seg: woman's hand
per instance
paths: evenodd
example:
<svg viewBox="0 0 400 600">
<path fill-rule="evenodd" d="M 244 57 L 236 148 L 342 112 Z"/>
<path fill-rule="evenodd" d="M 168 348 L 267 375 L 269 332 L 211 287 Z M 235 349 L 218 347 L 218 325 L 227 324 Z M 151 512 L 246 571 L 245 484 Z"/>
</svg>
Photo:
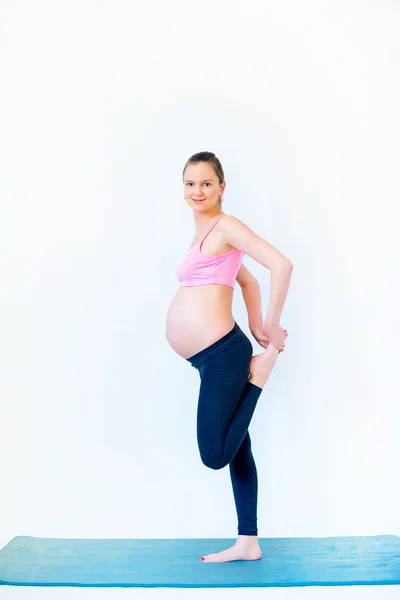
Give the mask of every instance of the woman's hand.
<svg viewBox="0 0 400 600">
<path fill-rule="evenodd" d="M 288 334 L 286 330 L 282 329 L 279 323 L 275 322 L 270 323 L 266 322 L 264 324 L 261 320 L 256 322 L 249 322 L 249 328 L 253 336 L 256 340 L 263 348 L 267 348 L 270 342 L 277 349 L 279 350 L 279 353 L 283 351 L 285 347 L 285 341 Z"/>
<path fill-rule="evenodd" d="M 265 327 L 261 318 L 260 321 L 253 323 L 249 322 L 249 328 L 253 336 L 256 340 L 263 348 L 267 348 L 268 344 L 269 344 Z"/>
<path fill-rule="evenodd" d="M 285 347 L 285 340 L 288 335 L 287 331 L 282 328 L 278 322 L 270 322 L 266 321 L 263 326 L 263 330 L 265 331 L 269 344 L 270 342 L 279 352 L 279 353 L 283 351 Z"/>
</svg>

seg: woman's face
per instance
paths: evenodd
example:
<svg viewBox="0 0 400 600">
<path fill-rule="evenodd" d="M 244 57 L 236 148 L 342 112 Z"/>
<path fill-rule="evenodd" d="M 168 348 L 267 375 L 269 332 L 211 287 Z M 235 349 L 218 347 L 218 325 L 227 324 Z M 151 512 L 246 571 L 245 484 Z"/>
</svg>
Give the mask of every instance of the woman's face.
<svg viewBox="0 0 400 600">
<path fill-rule="evenodd" d="M 189 206 L 197 212 L 207 212 L 219 205 L 219 198 L 222 194 L 225 187 L 224 183 L 220 185 L 212 165 L 208 163 L 200 162 L 200 163 L 188 165 L 185 171 L 184 178 L 184 195 Z"/>
</svg>

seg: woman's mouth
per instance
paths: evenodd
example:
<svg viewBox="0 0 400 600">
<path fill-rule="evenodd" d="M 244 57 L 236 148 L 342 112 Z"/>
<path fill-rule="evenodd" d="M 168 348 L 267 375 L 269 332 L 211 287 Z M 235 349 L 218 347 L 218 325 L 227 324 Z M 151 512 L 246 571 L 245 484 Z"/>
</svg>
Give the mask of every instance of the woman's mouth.
<svg viewBox="0 0 400 600">
<path fill-rule="evenodd" d="M 205 200 L 206 199 L 193 199 L 194 202 L 201 202 Z"/>
</svg>

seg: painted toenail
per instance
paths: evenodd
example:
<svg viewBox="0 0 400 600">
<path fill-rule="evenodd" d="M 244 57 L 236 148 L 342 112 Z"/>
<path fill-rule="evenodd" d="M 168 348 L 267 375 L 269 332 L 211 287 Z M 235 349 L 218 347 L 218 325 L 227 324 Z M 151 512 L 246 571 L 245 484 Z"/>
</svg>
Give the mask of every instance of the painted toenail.
<svg viewBox="0 0 400 600">
<path fill-rule="evenodd" d="M 206 559 L 203 557 L 202 556 L 201 561 L 204 561 Z"/>
</svg>

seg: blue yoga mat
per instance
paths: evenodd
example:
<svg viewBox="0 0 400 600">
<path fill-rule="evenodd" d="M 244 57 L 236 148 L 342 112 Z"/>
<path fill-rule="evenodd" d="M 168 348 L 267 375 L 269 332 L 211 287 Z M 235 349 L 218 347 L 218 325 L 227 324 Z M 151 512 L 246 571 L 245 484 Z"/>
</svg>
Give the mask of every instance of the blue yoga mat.
<svg viewBox="0 0 400 600">
<path fill-rule="evenodd" d="M 203 563 L 199 558 L 205 554 L 216 553 L 232 545 L 237 538 L 165 539 L 65 539 L 19 536 L 12 539 L 0 552 L 0 584 L 24 586 L 150 587 L 260 587 L 327 586 L 400 584 L 400 537 L 392 535 L 379 536 L 312 538 L 258 538 L 263 555 L 259 561 L 236 561 L 221 563 Z"/>
</svg>

